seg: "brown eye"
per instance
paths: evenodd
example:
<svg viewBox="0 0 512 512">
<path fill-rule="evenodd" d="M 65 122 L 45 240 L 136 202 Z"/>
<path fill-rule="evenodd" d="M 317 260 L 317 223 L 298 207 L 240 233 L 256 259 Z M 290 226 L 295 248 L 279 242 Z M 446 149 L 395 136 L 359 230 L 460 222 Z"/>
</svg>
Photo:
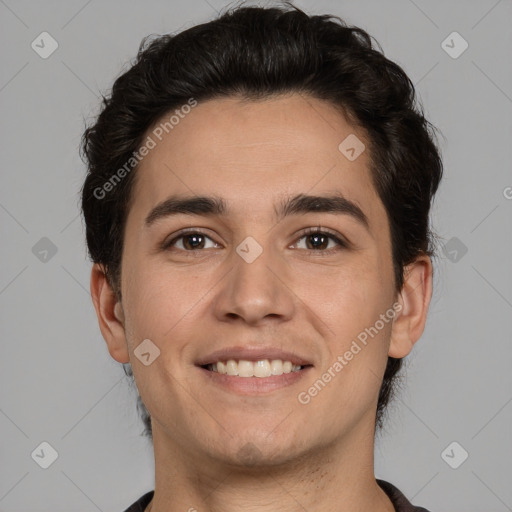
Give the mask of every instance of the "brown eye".
<svg viewBox="0 0 512 512">
<path fill-rule="evenodd" d="M 328 232 L 316 229 L 309 229 L 299 240 L 295 246 L 297 248 L 320 252 L 328 252 L 335 251 L 341 248 L 347 247 L 347 244 L 335 235 Z M 305 240 L 305 243 L 301 244 L 301 240 Z"/>
<path fill-rule="evenodd" d="M 170 249 L 170 248 L 187 251 L 201 250 L 206 248 L 207 240 L 213 242 L 213 246 L 217 246 L 216 245 L 211 238 L 200 232 L 190 232 L 188 233 L 182 234 L 174 238 L 170 241 L 165 243 L 163 247 L 165 249 Z"/>
<path fill-rule="evenodd" d="M 329 241 L 330 237 L 323 234 L 317 233 L 319 234 L 306 235 L 306 244 L 307 248 L 312 250 L 319 249 L 323 249 L 327 248 Z"/>
</svg>

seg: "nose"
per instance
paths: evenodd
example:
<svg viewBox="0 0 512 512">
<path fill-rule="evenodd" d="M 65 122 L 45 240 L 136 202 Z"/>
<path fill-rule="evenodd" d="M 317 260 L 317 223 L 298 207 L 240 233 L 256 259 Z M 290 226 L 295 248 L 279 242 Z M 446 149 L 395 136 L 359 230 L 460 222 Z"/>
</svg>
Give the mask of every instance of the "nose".
<svg viewBox="0 0 512 512">
<path fill-rule="evenodd" d="M 234 251 L 232 256 L 233 264 L 232 269 L 223 280 L 214 304 L 215 314 L 219 321 L 242 322 L 253 326 L 264 323 L 290 320 L 293 316 L 296 302 L 289 281 L 289 273 L 284 262 L 269 249 L 263 249 L 260 255 L 254 260 L 240 256 L 243 252 L 238 253 Z"/>
</svg>

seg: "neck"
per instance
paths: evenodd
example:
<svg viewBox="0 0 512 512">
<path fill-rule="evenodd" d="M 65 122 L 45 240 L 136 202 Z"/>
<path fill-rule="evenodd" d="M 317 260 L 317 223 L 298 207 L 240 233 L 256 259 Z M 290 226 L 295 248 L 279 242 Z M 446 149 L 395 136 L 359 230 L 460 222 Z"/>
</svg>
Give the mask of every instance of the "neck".
<svg viewBox="0 0 512 512">
<path fill-rule="evenodd" d="M 390 500 L 376 482 L 373 467 L 373 429 L 355 429 L 344 441 L 320 447 L 278 464 L 263 466 L 259 463 L 252 466 L 221 462 L 204 455 L 184 450 L 184 446 L 171 439 L 153 421 L 153 436 L 155 452 L 155 492 L 149 511 L 154 512 L 194 511 L 207 512 L 233 512 L 243 510 L 249 512 L 267 512 L 278 510 L 285 512 L 317 512 L 361 512 L 369 510 L 377 512 L 391 512 L 395 510 Z"/>
</svg>

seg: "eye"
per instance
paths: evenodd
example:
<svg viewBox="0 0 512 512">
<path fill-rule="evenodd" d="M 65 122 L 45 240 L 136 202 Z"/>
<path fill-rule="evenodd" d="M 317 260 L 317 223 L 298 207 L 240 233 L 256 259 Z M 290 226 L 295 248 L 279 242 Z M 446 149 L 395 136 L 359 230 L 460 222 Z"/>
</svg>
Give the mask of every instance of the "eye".
<svg viewBox="0 0 512 512">
<path fill-rule="evenodd" d="M 166 242 L 162 245 L 162 249 L 167 250 L 174 248 L 181 250 L 190 251 L 201 249 L 210 248 L 218 246 L 212 239 L 202 232 L 194 230 L 196 231 L 183 232 L 177 236 Z M 206 239 L 214 244 L 207 247 Z"/>
<path fill-rule="evenodd" d="M 316 252 L 329 253 L 348 247 L 348 243 L 343 240 L 337 235 L 324 228 L 318 227 L 316 228 L 308 228 L 304 233 L 292 247 Z M 162 244 L 162 250 L 168 250 L 175 249 L 183 251 L 190 252 L 211 248 L 217 248 L 220 246 L 203 232 L 196 230 L 189 231 L 180 233 L 176 236 Z"/>
<path fill-rule="evenodd" d="M 294 247 L 297 248 L 320 252 L 325 252 L 329 253 L 338 250 L 341 248 L 346 248 L 348 245 L 336 235 L 323 228 L 308 228 L 303 236 L 299 240 Z M 301 243 L 302 239 L 305 243 Z"/>
</svg>

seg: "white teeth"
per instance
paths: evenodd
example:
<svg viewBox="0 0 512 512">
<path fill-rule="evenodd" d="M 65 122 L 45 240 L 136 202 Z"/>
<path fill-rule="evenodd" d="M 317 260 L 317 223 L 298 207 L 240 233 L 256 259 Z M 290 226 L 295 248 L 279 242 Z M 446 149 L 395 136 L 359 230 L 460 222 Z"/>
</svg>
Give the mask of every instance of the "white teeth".
<svg viewBox="0 0 512 512">
<path fill-rule="evenodd" d="M 252 362 L 250 361 L 244 360 L 240 360 L 238 363 L 238 375 L 241 377 L 252 377 L 254 374 L 254 366 Z"/>
<path fill-rule="evenodd" d="M 261 360 L 263 361 L 258 361 L 253 365 L 254 367 L 254 376 L 259 377 L 268 377 L 272 375 L 271 370 L 270 364 L 268 360 Z"/>
<path fill-rule="evenodd" d="M 233 376 L 238 375 L 238 364 L 233 360 L 228 360 L 226 363 L 226 373 Z"/>
<path fill-rule="evenodd" d="M 272 375 L 282 375 L 283 371 L 283 364 L 282 360 L 272 360 L 270 364 Z"/>
<path fill-rule="evenodd" d="M 241 360 L 238 361 L 231 359 L 225 362 L 221 361 L 208 365 L 207 368 L 211 371 L 232 376 L 247 377 L 256 377 L 261 378 L 280 375 L 301 370 L 302 366 L 298 365 L 293 365 L 291 361 L 275 360 L 268 361 L 268 359 L 255 361 Z"/>
</svg>

